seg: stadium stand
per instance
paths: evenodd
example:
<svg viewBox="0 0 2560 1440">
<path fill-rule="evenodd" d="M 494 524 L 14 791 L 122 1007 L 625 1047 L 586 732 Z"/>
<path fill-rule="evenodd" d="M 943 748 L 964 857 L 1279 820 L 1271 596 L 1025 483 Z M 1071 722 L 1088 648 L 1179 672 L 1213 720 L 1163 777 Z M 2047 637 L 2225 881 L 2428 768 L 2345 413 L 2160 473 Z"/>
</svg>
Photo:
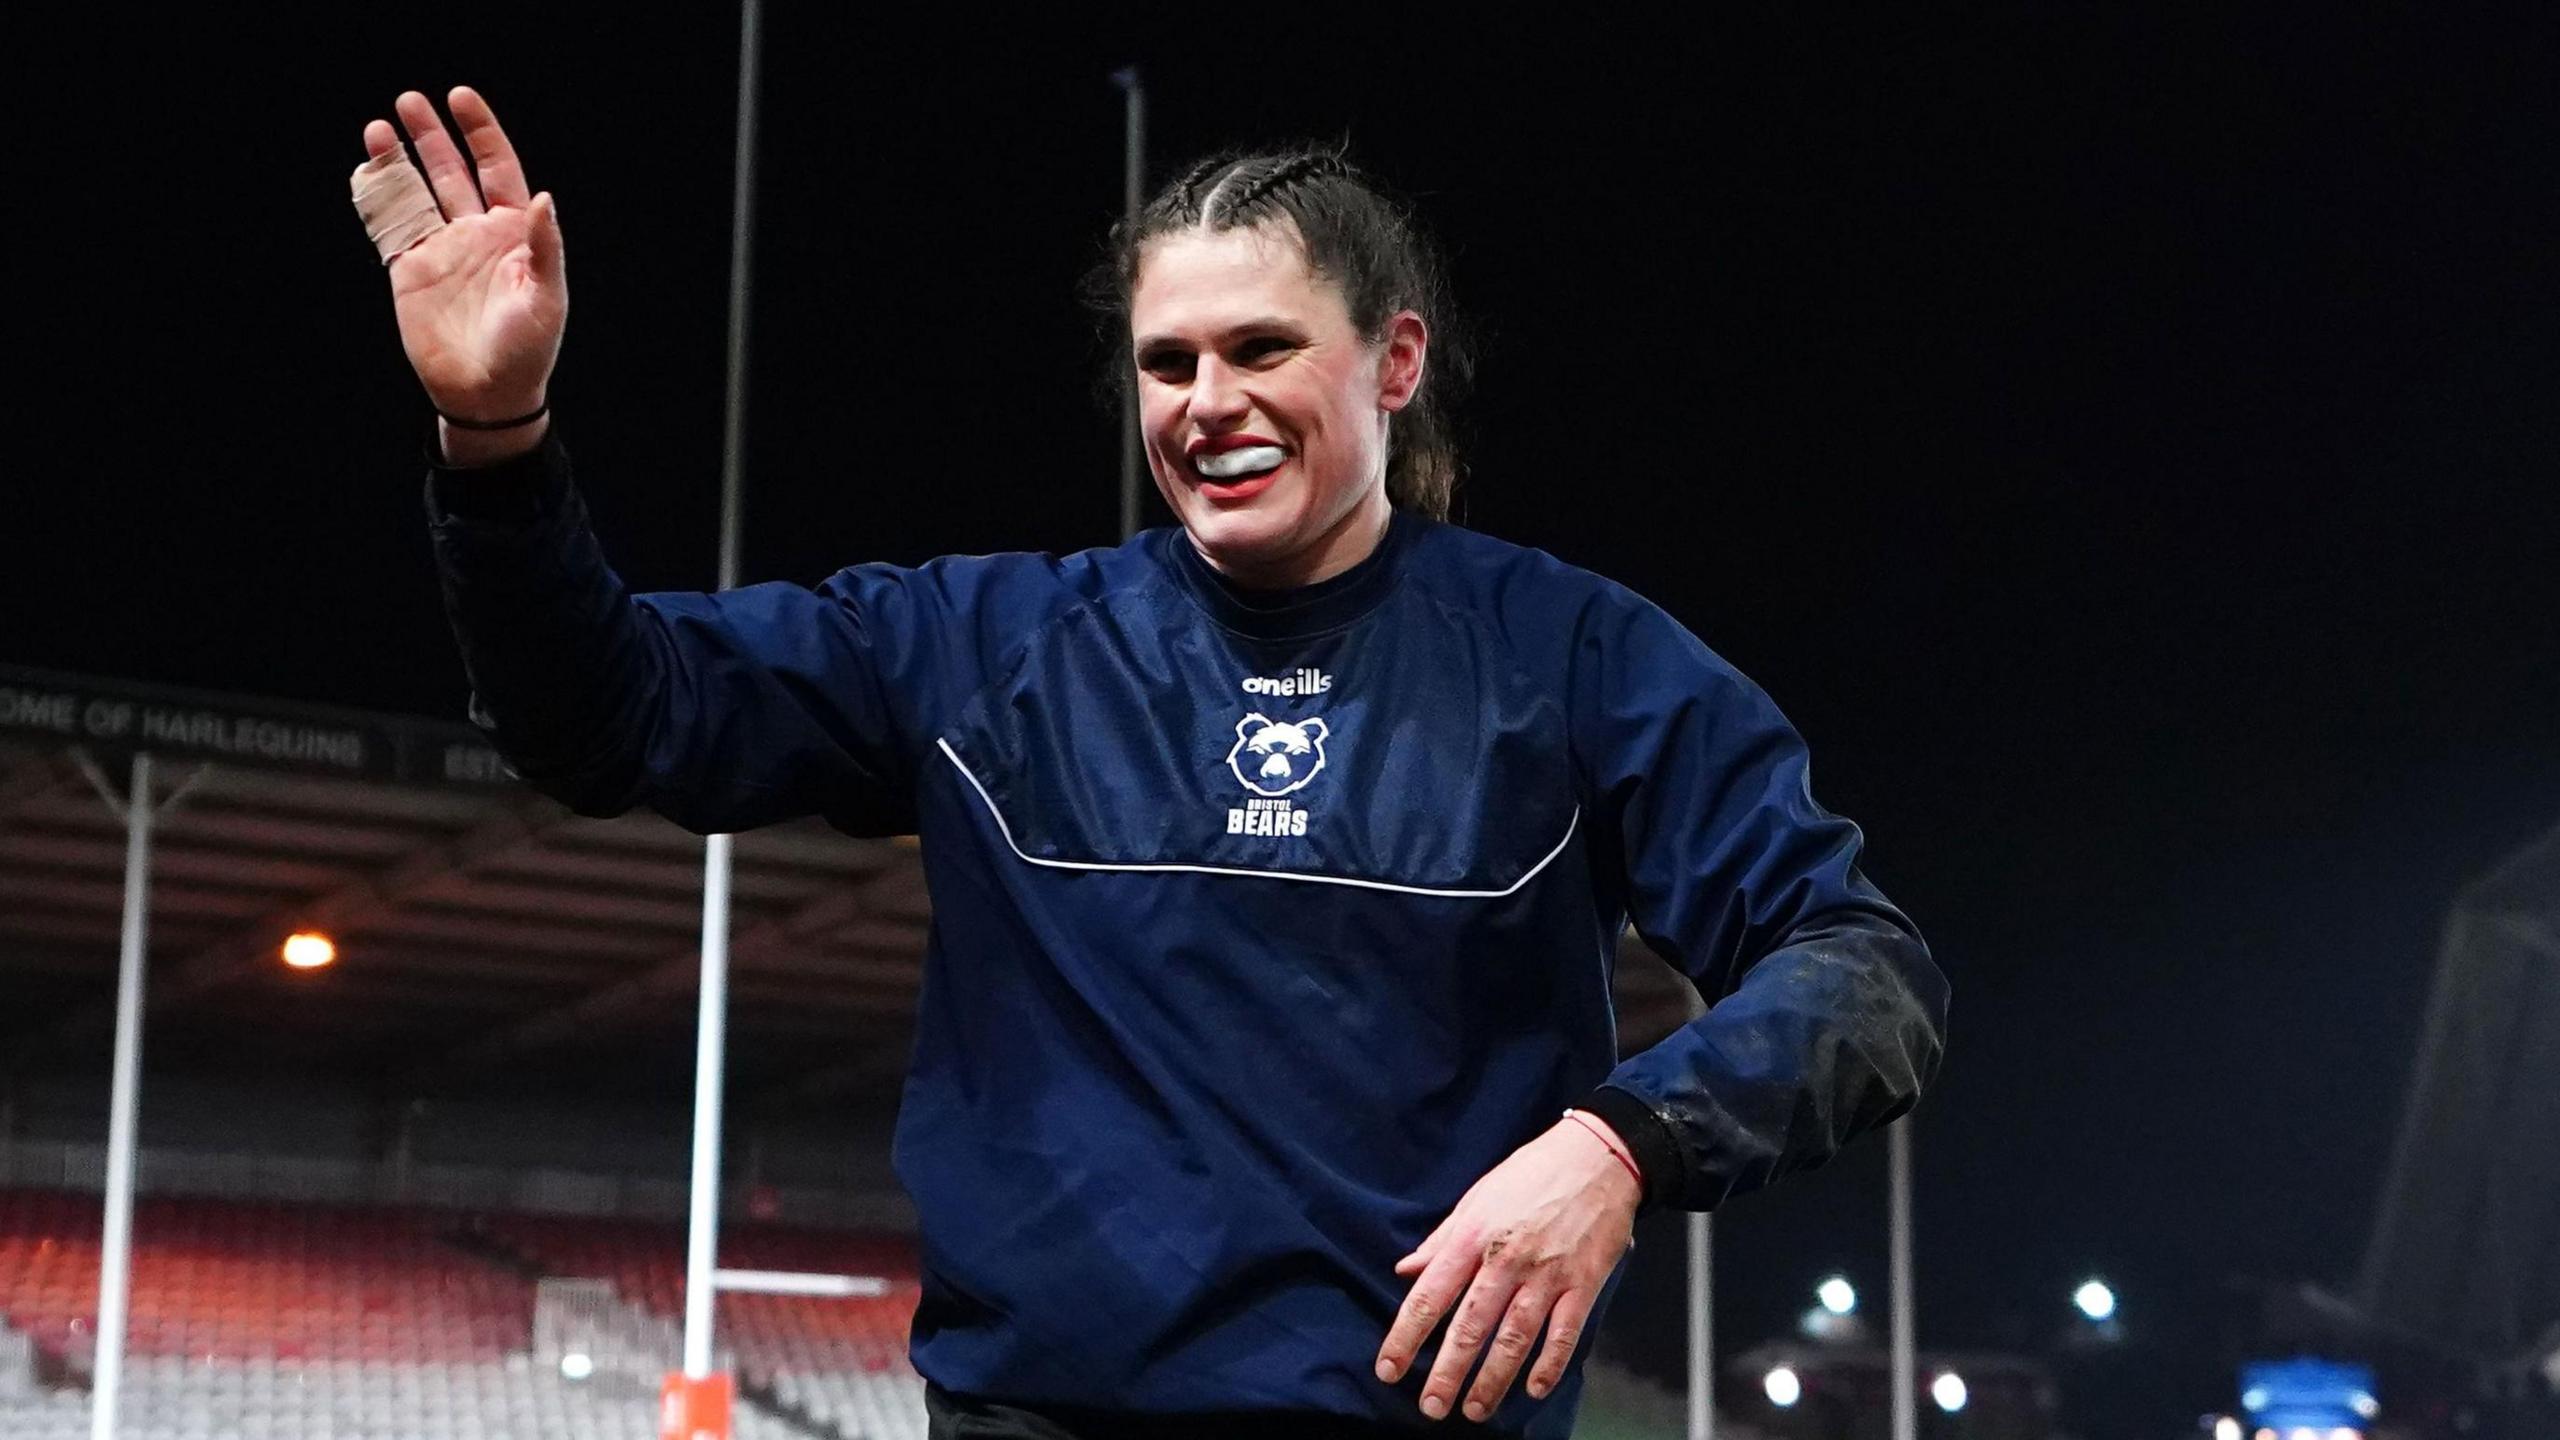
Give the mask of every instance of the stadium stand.
<svg viewBox="0 0 2560 1440">
<path fill-rule="evenodd" d="M 129 1347 L 120 1435 L 150 1440 L 655 1440 L 658 1402 L 653 1384 L 611 1372 L 573 1381 L 532 1354 L 533 1280 L 442 1238 L 463 1219 L 453 1212 L 148 1197 L 137 1202 Z M 7 1440 L 86 1440 L 90 1425 L 85 1377 L 94 1357 L 101 1219 L 99 1197 L 71 1191 L 0 1191 L 0 1433 Z M 734 1424 L 738 1440 L 855 1440 L 923 1434 L 919 1390 L 910 1373 L 792 1375 L 791 1406 L 820 1423 L 794 1423 L 743 1404 Z M 780 1314 L 761 1317 L 771 1354 L 829 1358 L 876 1353 L 881 1321 L 871 1316 L 842 1336 Z M 788 1236 L 779 1249 L 805 1255 L 824 1249 L 826 1236 Z M 862 1241 L 857 1254 L 892 1249 Z M 634 1248 L 654 1271 L 655 1252 Z"/>
<path fill-rule="evenodd" d="M 137 1201 L 129 1353 L 219 1359 L 250 1358 L 432 1362 L 496 1361 L 524 1348 L 531 1293 L 526 1282 L 493 1267 L 473 1264 L 434 1238 L 432 1225 L 414 1213 L 170 1198 Z M 92 1354 L 100 1251 L 100 1204 L 93 1195 L 0 1191 L 0 1305 L 42 1352 L 85 1370 Z"/>
<path fill-rule="evenodd" d="M 656 1396 L 640 1385 L 573 1383 L 518 1356 L 506 1361 L 445 1364 L 254 1359 L 202 1361 L 172 1355 L 137 1358 L 128 1366 L 120 1434 L 128 1440 L 658 1440 Z M 0 1399 L 0 1432 L 13 1440 L 87 1440 L 90 1427 L 85 1392 L 59 1391 L 31 1399 Z M 800 1433 L 753 1411 L 741 1411 L 734 1431 L 739 1440 L 806 1440 Z"/>
<path fill-rule="evenodd" d="M 715 1332 L 734 1353 L 743 1383 L 769 1389 L 784 1405 L 848 1437 L 921 1437 L 925 1432 L 921 1382 L 906 1361 L 906 1339 L 919 1292 L 911 1243 L 893 1238 L 778 1227 L 736 1227 L 722 1236 L 720 1258 L 723 1267 L 870 1276 L 889 1282 L 885 1297 L 845 1299 L 726 1293 L 717 1300 Z M 547 1274 L 606 1279 L 625 1300 L 670 1320 L 682 1313 L 685 1237 L 676 1226 L 648 1222 L 509 1215 L 490 1217 L 485 1234 Z"/>
</svg>

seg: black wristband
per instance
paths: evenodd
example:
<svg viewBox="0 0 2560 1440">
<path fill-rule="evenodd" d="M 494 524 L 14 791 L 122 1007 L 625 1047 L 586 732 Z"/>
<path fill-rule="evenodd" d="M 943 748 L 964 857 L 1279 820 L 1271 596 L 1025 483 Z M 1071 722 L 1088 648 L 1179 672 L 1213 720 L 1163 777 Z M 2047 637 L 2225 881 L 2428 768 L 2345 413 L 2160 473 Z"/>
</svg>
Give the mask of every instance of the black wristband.
<svg viewBox="0 0 2560 1440">
<path fill-rule="evenodd" d="M 497 431 L 515 428 L 529 424 L 547 414 L 549 407 L 547 400 L 533 412 L 511 419 L 499 421 L 476 421 L 454 416 L 438 410 L 437 415 L 448 424 L 460 429 L 479 431 Z"/>
<path fill-rule="evenodd" d="M 1616 1131 L 1633 1156 L 1639 1169 L 1644 1193 L 1638 1214 L 1647 1214 L 1666 1205 L 1675 1205 L 1686 1185 L 1678 1143 L 1667 1122 L 1642 1099 L 1626 1091 L 1605 1084 L 1585 1096 L 1576 1106 L 1602 1118 Z"/>
</svg>

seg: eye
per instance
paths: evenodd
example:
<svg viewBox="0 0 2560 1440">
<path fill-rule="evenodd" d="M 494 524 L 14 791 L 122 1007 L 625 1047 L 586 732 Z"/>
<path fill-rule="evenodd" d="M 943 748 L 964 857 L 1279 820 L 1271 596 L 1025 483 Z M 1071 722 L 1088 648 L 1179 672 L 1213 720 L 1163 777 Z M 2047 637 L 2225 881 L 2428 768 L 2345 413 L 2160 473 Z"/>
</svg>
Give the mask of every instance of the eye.
<svg viewBox="0 0 2560 1440">
<path fill-rule="evenodd" d="M 1194 371 L 1195 359 L 1189 352 L 1170 349 L 1161 349 L 1148 352 L 1138 359 L 1140 371 L 1161 381 L 1176 383 L 1188 379 Z"/>
<path fill-rule="evenodd" d="M 1259 337 L 1244 342 L 1239 348 L 1237 357 L 1244 362 L 1254 362 L 1285 352 L 1293 347 L 1292 342 L 1278 337 Z"/>
</svg>

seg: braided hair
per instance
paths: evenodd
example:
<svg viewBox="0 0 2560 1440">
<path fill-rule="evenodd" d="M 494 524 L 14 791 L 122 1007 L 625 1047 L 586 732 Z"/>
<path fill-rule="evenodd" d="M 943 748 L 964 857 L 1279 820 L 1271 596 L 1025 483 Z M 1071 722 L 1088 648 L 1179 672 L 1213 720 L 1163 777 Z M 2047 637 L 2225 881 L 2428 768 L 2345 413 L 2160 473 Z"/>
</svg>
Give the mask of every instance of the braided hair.
<svg viewBox="0 0 2560 1440">
<path fill-rule="evenodd" d="M 1460 474 L 1450 413 L 1472 377 L 1471 356 L 1448 292 L 1442 259 L 1407 207 L 1349 162 L 1340 149 L 1305 146 L 1265 153 L 1224 152 L 1205 157 L 1155 194 L 1135 218 L 1113 226 L 1104 258 L 1085 279 L 1084 297 L 1101 318 L 1111 377 L 1106 393 L 1118 399 L 1135 383 L 1128 315 L 1144 250 L 1151 241 L 1186 230 L 1224 231 L 1273 224 L 1293 225 L 1309 269 L 1339 288 L 1356 331 L 1373 344 L 1383 338 L 1389 318 L 1411 308 L 1432 328 L 1431 356 L 1423 382 L 1391 426 L 1386 483 L 1391 503 L 1445 520 Z"/>
</svg>

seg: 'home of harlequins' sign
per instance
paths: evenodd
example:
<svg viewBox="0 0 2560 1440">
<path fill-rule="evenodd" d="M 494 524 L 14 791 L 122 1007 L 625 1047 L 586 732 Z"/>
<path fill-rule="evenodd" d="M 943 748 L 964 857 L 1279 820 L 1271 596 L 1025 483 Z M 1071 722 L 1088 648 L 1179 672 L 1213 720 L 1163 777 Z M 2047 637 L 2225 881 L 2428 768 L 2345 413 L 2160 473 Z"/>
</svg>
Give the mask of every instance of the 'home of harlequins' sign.
<svg viewBox="0 0 2560 1440">
<path fill-rule="evenodd" d="M 514 776 L 474 729 L 453 723 L 223 695 L 0 665 L 0 735 L 23 740 L 52 740 L 110 751 L 146 750 L 161 755 L 381 780 L 480 785 L 513 784 Z"/>
</svg>

